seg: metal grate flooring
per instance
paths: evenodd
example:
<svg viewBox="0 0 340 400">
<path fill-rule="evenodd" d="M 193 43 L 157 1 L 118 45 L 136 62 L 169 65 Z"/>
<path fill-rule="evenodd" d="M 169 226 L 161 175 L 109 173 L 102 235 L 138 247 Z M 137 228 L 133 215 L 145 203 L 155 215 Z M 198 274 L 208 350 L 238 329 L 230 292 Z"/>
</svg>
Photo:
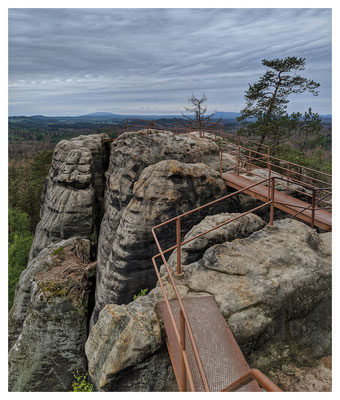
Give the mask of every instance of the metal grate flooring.
<svg viewBox="0 0 340 400">
<path fill-rule="evenodd" d="M 212 295 L 204 297 L 194 297 L 181 299 L 189 319 L 201 360 L 209 385 L 211 391 L 220 391 L 237 379 L 247 371 L 249 367 L 243 356 L 229 327 L 223 317 Z M 180 351 L 165 302 L 162 300 L 159 304 L 168 338 L 168 349 L 173 366 L 177 381 L 180 385 Z M 204 391 L 200 376 L 192 349 L 189 337 L 186 330 L 186 342 L 188 359 L 191 370 L 196 391 Z M 177 300 L 171 300 L 170 305 L 175 318 L 178 329 L 179 331 L 179 306 Z M 259 385 L 254 381 L 241 388 L 240 391 L 261 391 Z M 189 390 L 189 385 L 187 381 L 187 390 Z"/>
</svg>

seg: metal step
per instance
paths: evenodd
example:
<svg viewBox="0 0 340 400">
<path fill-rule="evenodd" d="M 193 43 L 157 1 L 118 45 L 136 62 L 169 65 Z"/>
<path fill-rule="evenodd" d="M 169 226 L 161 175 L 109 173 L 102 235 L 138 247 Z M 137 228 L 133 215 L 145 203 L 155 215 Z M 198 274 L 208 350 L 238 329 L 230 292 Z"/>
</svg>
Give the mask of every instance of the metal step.
<svg viewBox="0 0 340 400">
<path fill-rule="evenodd" d="M 236 380 L 242 375 L 250 369 L 228 325 L 222 315 L 212 295 L 203 297 L 192 297 L 182 299 L 183 304 L 189 320 L 207 380 L 211 391 L 220 391 Z M 180 366 L 180 350 L 170 318 L 166 304 L 163 300 L 159 305 L 168 339 L 167 344 L 178 385 L 181 387 Z M 196 363 L 189 338 L 186 331 L 186 350 L 195 388 L 195 391 L 204 391 L 200 375 Z M 179 331 L 179 305 L 177 300 L 169 301 Z M 252 381 L 239 390 L 241 391 L 262 391 L 256 381 Z M 188 381 L 187 388 L 189 388 Z"/>
</svg>

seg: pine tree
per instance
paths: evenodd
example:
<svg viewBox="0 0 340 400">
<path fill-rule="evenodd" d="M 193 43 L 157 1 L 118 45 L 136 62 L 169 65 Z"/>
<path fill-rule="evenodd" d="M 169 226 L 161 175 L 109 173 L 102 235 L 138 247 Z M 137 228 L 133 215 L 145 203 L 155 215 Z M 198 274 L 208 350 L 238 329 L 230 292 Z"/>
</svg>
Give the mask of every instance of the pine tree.
<svg viewBox="0 0 340 400">
<path fill-rule="evenodd" d="M 265 141 L 266 137 L 271 135 L 273 123 L 278 128 L 281 122 L 287 124 L 287 105 L 289 102 L 288 97 L 292 94 L 300 94 L 308 91 L 317 97 L 320 84 L 314 81 L 301 76 L 295 72 L 305 70 L 305 58 L 289 57 L 284 58 L 286 59 L 262 60 L 262 64 L 268 68 L 264 75 L 255 83 L 249 87 L 245 93 L 246 107 L 241 110 L 241 115 L 237 120 L 241 122 L 244 121 L 246 125 L 242 130 L 250 134 L 259 135 L 261 144 Z"/>
</svg>

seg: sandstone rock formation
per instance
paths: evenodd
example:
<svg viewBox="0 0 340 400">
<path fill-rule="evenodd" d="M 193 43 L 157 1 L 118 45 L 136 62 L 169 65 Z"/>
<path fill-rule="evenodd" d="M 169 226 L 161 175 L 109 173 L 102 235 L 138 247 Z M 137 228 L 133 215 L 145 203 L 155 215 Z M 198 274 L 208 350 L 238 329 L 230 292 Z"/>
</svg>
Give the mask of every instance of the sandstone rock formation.
<svg viewBox="0 0 340 400">
<path fill-rule="evenodd" d="M 151 258 L 157 251 L 151 233 L 151 228 L 155 225 L 190 209 L 206 203 L 227 193 L 225 183 L 213 169 L 219 170 L 219 147 L 208 139 L 199 138 L 195 135 L 174 135 L 170 132 L 163 132 L 152 130 L 124 133 L 112 144 L 109 167 L 106 173 L 107 181 L 105 196 L 104 216 L 101 225 L 98 246 L 98 266 L 96 296 L 96 304 L 92 320 L 97 321 L 99 311 L 108 303 L 115 303 L 119 304 L 129 302 L 140 289 L 153 286 L 155 282 Z M 223 205 L 225 211 L 238 211 L 238 205 L 234 198 Z M 202 161 L 206 164 L 196 164 Z"/>
<path fill-rule="evenodd" d="M 30 262 L 22 274 L 17 288 L 14 305 L 9 316 L 10 349 L 9 354 L 9 391 L 70 391 L 73 374 L 76 370 L 86 372 L 87 366 L 84 349 L 87 333 L 88 291 L 90 275 L 94 273 L 87 267 L 90 253 L 90 245 L 88 240 L 77 238 L 73 238 L 53 244 L 41 251 L 37 257 Z"/>
<path fill-rule="evenodd" d="M 103 142 L 105 135 L 89 135 L 60 141 L 57 145 L 53 153 L 52 164 L 43 191 L 40 215 L 40 221 L 37 226 L 30 254 L 30 260 L 37 256 L 39 252 L 50 244 L 76 236 L 89 239 L 92 246 L 96 245 L 99 227 L 100 212 L 99 208 L 103 198 L 104 182 L 104 173 L 107 163 L 105 146 Z"/>
<path fill-rule="evenodd" d="M 157 303 L 163 299 L 150 258 L 158 252 L 151 234 L 152 226 L 229 193 L 225 183 L 219 176 L 219 148 L 211 139 L 201 138 L 197 134 L 177 135 L 165 131 L 145 130 L 123 134 L 110 145 L 104 143 L 102 135 L 82 136 L 57 144 L 42 197 L 41 220 L 38 224 L 27 269 L 21 275 L 9 319 L 10 361 L 9 391 L 69 391 L 75 370 L 86 371 L 87 366 L 96 389 L 100 391 L 157 391 L 176 390 L 171 363 L 165 346 L 163 326 Z M 290 365 L 305 352 L 308 360 L 330 354 L 331 234 L 319 234 L 302 223 L 291 220 L 276 220 L 274 227 L 267 226 L 257 215 L 249 214 L 182 247 L 183 278 L 176 280 L 182 297 L 213 295 L 251 365 L 280 376 L 275 368 Z M 244 195 L 239 195 L 181 221 L 182 238 L 192 237 L 254 206 L 255 201 Z M 162 248 L 175 244 L 175 224 L 157 231 Z M 89 303 L 90 291 L 95 275 L 97 280 L 94 313 Z M 161 266 L 162 279 L 170 299 L 174 293 Z M 235 158 L 223 156 L 227 167 L 232 170 L 235 166 Z M 150 293 L 132 302 L 132 297 L 147 287 Z M 169 264 L 174 269 L 177 256 L 175 252 L 170 255 Z M 88 337 L 88 315 L 92 313 L 91 331 Z M 97 272 L 89 265 L 97 257 Z"/>
<path fill-rule="evenodd" d="M 279 343 L 285 350 L 290 347 L 293 355 L 294 346 L 302 350 L 308 348 L 309 360 L 329 354 L 331 344 L 330 327 L 331 277 L 331 268 L 329 256 L 329 245 L 330 235 L 322 236 L 302 223 L 288 219 L 275 222 L 274 228 L 267 226 L 245 238 L 213 245 L 204 252 L 207 242 L 201 241 L 204 255 L 197 261 L 183 266 L 184 278 L 176 279 L 181 296 L 213 295 L 222 313 L 227 320 L 238 342 L 251 365 L 266 371 L 272 367 L 272 357 L 265 351 L 271 344 Z M 100 351 L 99 335 L 96 334 L 95 327 L 103 325 L 101 313 L 98 322 L 91 332 L 87 344 L 87 353 L 90 366 L 94 365 L 92 359 L 93 349 Z M 147 296 L 139 298 L 138 302 L 149 308 L 150 312 L 157 311 L 155 304 L 162 299 L 160 288 L 156 287 Z M 152 351 L 149 347 L 146 353 L 143 349 L 132 357 L 152 357 Z M 175 297 L 166 277 L 162 277 L 170 299 Z M 100 390 L 106 389 L 93 374 L 90 367 L 91 375 Z M 105 360 L 109 358 L 110 351 L 106 349 L 101 355 Z M 220 233 L 215 231 L 217 238 L 210 238 L 212 244 L 218 242 Z M 223 217 L 214 216 L 205 218 L 218 220 Z M 114 388 L 115 375 L 109 377 Z M 283 357 L 278 357 L 276 363 L 284 362 Z M 115 330 L 115 337 L 120 335 Z M 96 359 L 101 357 L 96 353 Z M 105 381 L 108 388 L 109 383 Z"/>
<path fill-rule="evenodd" d="M 123 211 L 112 242 L 110 256 L 104 265 L 98 261 L 98 272 L 96 306 L 95 312 L 100 310 L 105 304 L 112 303 L 120 304 L 130 302 L 134 294 L 139 293 L 141 289 L 153 287 L 156 281 L 156 277 L 152 267 L 151 257 L 158 252 L 151 233 L 152 227 L 173 217 L 226 194 L 226 187 L 224 182 L 215 171 L 202 164 L 185 164 L 175 161 L 162 161 L 155 165 L 145 168 L 139 179 L 134 186 L 133 196 Z M 159 235 L 162 244 L 168 236 L 175 238 L 173 225 L 161 231 Z M 106 241 L 101 235 L 99 246 L 106 245 Z M 183 224 L 183 230 L 189 227 L 186 220 Z M 202 213 L 195 216 L 202 219 Z M 223 207 L 229 207 L 225 203 Z M 188 223 L 193 223 L 192 219 Z"/>
</svg>

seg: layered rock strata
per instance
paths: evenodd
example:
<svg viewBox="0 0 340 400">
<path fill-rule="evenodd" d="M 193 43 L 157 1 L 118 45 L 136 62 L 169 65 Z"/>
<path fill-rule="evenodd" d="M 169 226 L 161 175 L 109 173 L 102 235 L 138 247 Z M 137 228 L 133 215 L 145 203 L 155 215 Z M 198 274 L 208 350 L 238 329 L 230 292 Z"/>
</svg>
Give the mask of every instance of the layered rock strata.
<svg viewBox="0 0 340 400">
<path fill-rule="evenodd" d="M 28 264 L 27 268 L 21 275 L 16 293 L 14 305 L 9 316 L 10 349 L 9 354 L 9 391 L 70 391 L 74 371 L 86 372 L 87 366 L 84 349 L 87 337 L 88 313 L 88 295 L 90 275 L 95 273 L 88 266 L 90 251 L 90 244 L 88 240 L 77 238 L 73 238 L 49 246 L 40 252 L 38 256 Z"/>
<path fill-rule="evenodd" d="M 219 148 L 213 141 L 197 137 L 195 134 L 175 135 L 171 133 L 152 130 L 125 133 L 112 143 L 109 168 L 106 173 L 107 183 L 105 193 L 104 215 L 102 220 L 98 245 L 98 265 L 96 299 L 96 304 L 93 316 L 93 323 L 97 320 L 99 311 L 108 303 L 115 303 L 119 304 L 129 302 L 134 294 L 145 288 L 154 287 L 155 281 L 151 258 L 157 251 L 151 233 L 151 228 L 155 225 L 177 215 L 215 199 L 227 193 L 224 181 L 218 176 L 219 164 Z M 222 205 L 226 211 L 237 210 L 238 202 L 234 199 Z M 188 163 L 202 163 L 189 166 Z M 190 222 L 196 223 L 197 219 Z"/>
<path fill-rule="evenodd" d="M 105 135 L 87 135 L 67 140 L 63 140 L 58 143 L 54 151 L 51 167 L 44 186 L 42 197 L 40 213 L 40 221 L 36 228 L 34 239 L 30 253 L 30 260 L 37 256 L 39 252 L 50 244 L 76 236 L 89 239 L 93 248 L 97 243 L 100 219 L 100 206 L 103 200 L 104 182 L 104 174 L 107 163 L 107 156 L 104 143 Z"/>
</svg>

